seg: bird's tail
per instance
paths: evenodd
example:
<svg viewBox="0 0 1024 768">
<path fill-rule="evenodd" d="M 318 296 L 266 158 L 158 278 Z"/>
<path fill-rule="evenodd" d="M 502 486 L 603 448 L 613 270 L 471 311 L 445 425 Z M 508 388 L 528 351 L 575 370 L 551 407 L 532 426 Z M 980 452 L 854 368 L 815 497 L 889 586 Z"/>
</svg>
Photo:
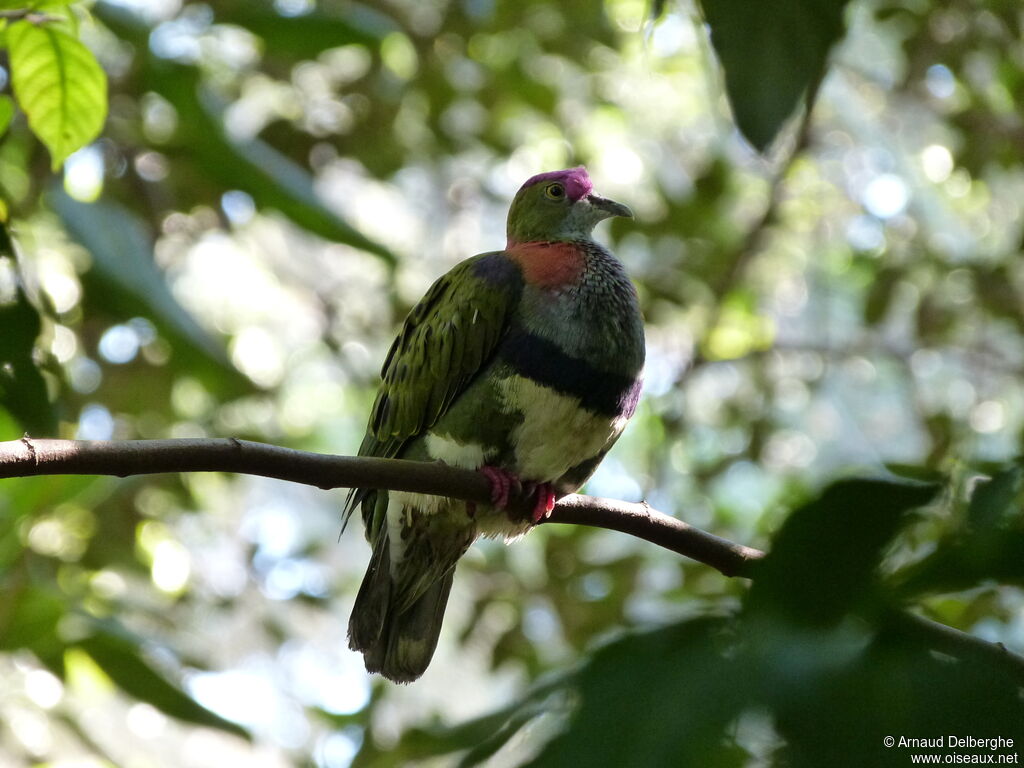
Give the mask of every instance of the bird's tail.
<svg viewBox="0 0 1024 768">
<path fill-rule="evenodd" d="M 431 584 L 410 604 L 404 605 L 392 578 L 388 536 L 383 532 L 378 539 L 352 611 L 348 631 L 350 648 L 363 654 L 366 668 L 369 672 L 377 672 L 394 682 L 405 683 L 414 681 L 422 675 L 430 662 L 435 650 L 454 574 L 454 565 Z"/>
</svg>

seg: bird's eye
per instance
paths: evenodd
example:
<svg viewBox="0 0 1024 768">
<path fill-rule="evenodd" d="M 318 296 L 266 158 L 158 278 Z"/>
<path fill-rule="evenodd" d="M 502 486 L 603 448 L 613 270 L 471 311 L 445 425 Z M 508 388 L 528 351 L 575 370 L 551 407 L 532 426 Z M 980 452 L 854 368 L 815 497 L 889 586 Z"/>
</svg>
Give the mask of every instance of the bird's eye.
<svg viewBox="0 0 1024 768">
<path fill-rule="evenodd" d="M 549 184 L 545 189 L 545 194 L 549 199 L 560 200 L 565 197 L 565 190 L 563 185 L 558 183 Z"/>
</svg>

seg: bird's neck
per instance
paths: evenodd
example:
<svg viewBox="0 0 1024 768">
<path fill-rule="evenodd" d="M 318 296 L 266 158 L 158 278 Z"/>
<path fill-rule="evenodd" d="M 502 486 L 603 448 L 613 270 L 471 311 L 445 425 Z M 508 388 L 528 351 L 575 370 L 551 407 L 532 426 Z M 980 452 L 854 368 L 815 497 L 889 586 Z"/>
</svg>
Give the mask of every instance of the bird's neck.
<svg viewBox="0 0 1024 768">
<path fill-rule="evenodd" d="M 604 248 L 592 239 L 564 242 L 512 243 L 507 251 L 510 258 L 520 266 L 525 284 L 519 311 L 519 321 L 526 331 L 555 343 L 568 354 L 584 359 L 605 361 L 603 369 L 635 374 L 643 364 L 643 333 L 636 292 L 620 263 Z"/>
<path fill-rule="evenodd" d="M 579 241 L 537 241 L 519 242 L 510 240 L 506 248 L 509 257 L 519 265 L 526 283 L 540 288 L 555 289 L 576 284 L 580 281 L 587 264 L 588 251 Z"/>
</svg>

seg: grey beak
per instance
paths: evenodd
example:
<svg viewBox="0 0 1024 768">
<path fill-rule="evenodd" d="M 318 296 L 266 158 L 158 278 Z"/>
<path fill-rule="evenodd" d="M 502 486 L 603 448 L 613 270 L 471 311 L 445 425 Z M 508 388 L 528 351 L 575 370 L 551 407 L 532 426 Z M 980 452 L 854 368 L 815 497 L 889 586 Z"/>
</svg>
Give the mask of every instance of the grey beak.
<svg viewBox="0 0 1024 768">
<path fill-rule="evenodd" d="M 620 216 L 629 218 L 633 218 L 633 213 L 630 208 L 625 205 L 606 198 L 603 198 L 593 194 L 589 194 L 587 199 L 593 207 L 605 212 L 609 216 Z"/>
</svg>

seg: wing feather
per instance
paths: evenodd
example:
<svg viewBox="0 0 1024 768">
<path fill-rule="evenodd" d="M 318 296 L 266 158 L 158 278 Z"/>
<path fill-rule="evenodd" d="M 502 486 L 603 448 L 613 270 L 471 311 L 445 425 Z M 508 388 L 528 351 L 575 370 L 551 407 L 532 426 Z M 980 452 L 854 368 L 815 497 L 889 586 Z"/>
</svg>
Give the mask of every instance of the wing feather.
<svg viewBox="0 0 1024 768">
<path fill-rule="evenodd" d="M 383 457 L 397 457 L 407 443 L 434 425 L 477 373 L 487 365 L 507 325 L 522 289 L 522 278 L 518 268 L 503 252 L 493 252 L 466 259 L 436 281 L 408 315 L 384 362 L 381 373 L 382 379 L 359 455 Z M 344 513 L 346 522 L 356 506 L 364 502 L 364 517 L 371 517 L 376 506 L 374 489 L 354 489 L 350 494 Z"/>
</svg>

